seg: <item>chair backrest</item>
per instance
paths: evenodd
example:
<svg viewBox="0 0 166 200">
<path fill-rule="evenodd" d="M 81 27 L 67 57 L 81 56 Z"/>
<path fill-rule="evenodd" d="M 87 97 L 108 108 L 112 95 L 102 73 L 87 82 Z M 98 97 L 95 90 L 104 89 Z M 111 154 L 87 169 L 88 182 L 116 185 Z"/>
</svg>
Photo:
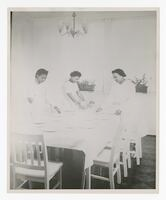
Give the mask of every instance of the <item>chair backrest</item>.
<svg viewBox="0 0 166 200">
<path fill-rule="evenodd" d="M 45 147 L 43 135 L 32 135 L 18 134 L 14 134 L 13 137 L 13 144 L 12 142 L 13 150 L 13 163 L 14 167 L 19 167 L 29 169 L 40 170 L 44 170 L 46 175 L 47 171 L 47 154 L 46 147 Z"/>
</svg>

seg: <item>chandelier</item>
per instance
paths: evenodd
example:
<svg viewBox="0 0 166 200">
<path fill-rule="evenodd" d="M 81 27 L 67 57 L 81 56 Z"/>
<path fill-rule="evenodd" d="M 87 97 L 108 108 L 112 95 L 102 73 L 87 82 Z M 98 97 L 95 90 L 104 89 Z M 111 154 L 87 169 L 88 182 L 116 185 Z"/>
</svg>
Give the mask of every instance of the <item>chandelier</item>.
<svg viewBox="0 0 166 200">
<path fill-rule="evenodd" d="M 83 24 L 77 25 L 76 27 L 76 16 L 77 16 L 75 12 L 73 12 L 72 15 L 72 24 L 70 25 L 66 23 L 66 24 L 64 23 L 59 26 L 59 31 L 60 35 L 64 36 L 65 35 L 72 36 L 73 38 L 78 37 L 81 35 L 83 35 L 87 33 L 87 26 Z"/>
</svg>

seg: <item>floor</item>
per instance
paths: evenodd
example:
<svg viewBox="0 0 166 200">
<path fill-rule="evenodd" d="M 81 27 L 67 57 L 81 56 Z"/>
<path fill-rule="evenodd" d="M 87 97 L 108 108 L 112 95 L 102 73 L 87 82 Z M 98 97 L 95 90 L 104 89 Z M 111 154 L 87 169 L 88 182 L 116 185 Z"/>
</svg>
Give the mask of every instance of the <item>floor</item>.
<svg viewBox="0 0 166 200">
<path fill-rule="evenodd" d="M 143 156 L 141 160 L 141 165 L 137 166 L 134 157 L 132 160 L 132 168 L 128 170 L 128 177 L 122 179 L 122 184 L 118 185 L 116 182 L 116 188 L 119 189 L 155 189 L 156 181 L 156 136 L 152 135 L 149 135 L 142 138 L 142 142 Z M 63 189 L 80 189 L 82 186 L 82 178 L 81 178 L 83 174 L 84 157 L 82 153 L 77 151 L 67 150 L 64 149 L 57 153 L 59 155 L 59 159 L 63 161 L 64 162 L 63 173 Z M 95 189 L 109 189 L 109 184 L 100 180 L 92 180 L 92 188 Z M 49 151 L 53 151 L 50 155 L 49 159 L 54 161 L 55 154 L 55 150 L 48 149 Z M 42 189 L 43 187 L 44 186 L 37 183 L 33 183 L 33 187 L 36 189 Z M 26 183 L 23 188 L 27 188 L 28 183 L 27 185 Z"/>
</svg>

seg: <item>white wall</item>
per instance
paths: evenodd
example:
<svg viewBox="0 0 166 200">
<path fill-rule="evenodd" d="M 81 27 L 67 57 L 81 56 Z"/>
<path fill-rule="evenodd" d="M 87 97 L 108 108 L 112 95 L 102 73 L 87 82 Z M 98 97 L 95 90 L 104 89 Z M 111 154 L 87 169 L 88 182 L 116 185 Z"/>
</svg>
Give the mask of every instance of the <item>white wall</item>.
<svg viewBox="0 0 166 200">
<path fill-rule="evenodd" d="M 140 77 L 146 72 L 147 78 L 152 78 L 153 85 L 151 89 L 155 92 L 156 72 L 156 27 L 155 16 L 147 16 L 145 17 L 135 17 L 134 20 L 132 18 L 124 19 L 116 19 L 112 21 L 112 27 L 110 37 L 110 48 L 109 61 L 112 66 L 121 66 L 131 78 L 135 76 Z"/>
<path fill-rule="evenodd" d="M 134 78 L 135 76 L 140 77 L 145 73 L 152 83 L 152 90 L 155 91 L 156 63 L 156 35 L 155 31 L 156 27 L 155 20 L 155 16 L 147 16 L 145 17 L 124 18 L 92 22 L 88 26 L 88 34 L 79 38 L 74 39 L 66 36 L 60 36 L 57 29 L 58 25 L 58 21 L 55 19 L 39 19 L 34 21 L 34 65 L 39 66 L 47 66 L 52 71 L 52 75 L 58 82 L 63 81 L 64 77 L 68 78 L 68 75 L 72 70 L 77 69 L 83 73 L 83 78 L 88 78 L 96 80 L 98 90 L 103 89 L 103 75 L 105 82 L 104 87 L 107 93 L 110 82 L 111 70 L 114 68 L 119 67 L 123 68 L 129 76 L 129 77 Z M 62 73 L 61 80 L 56 75 Z"/>
<path fill-rule="evenodd" d="M 10 72 L 11 80 L 10 84 L 11 88 L 11 113 L 12 119 L 16 119 L 19 121 L 25 116 L 27 108 L 27 102 L 25 98 L 29 82 L 30 81 L 35 78 L 33 77 L 32 79 L 33 63 L 33 24 L 31 20 L 24 18 L 26 17 L 23 18 L 18 15 L 13 14 L 12 27 L 12 37 L 11 50 L 12 48 L 11 55 L 11 67 Z"/>
<path fill-rule="evenodd" d="M 73 70 L 78 70 L 82 72 L 82 79 L 86 79 L 95 80 L 97 85 L 96 89 L 108 93 L 111 87 L 111 70 L 117 67 L 120 67 L 125 70 L 129 77 L 140 76 L 144 73 L 151 79 L 151 91 L 155 93 L 156 61 L 156 35 L 155 31 L 156 27 L 156 23 L 155 16 L 130 17 L 102 20 L 91 21 L 88 25 L 88 34 L 75 39 L 65 36 L 59 36 L 58 29 L 59 20 L 55 18 L 27 18 L 22 14 L 13 14 L 12 51 L 12 83 L 12 90 L 14 92 L 12 101 L 15 109 L 14 113 L 22 112 L 25 102 L 26 91 L 29 85 L 34 79 L 35 72 L 38 68 L 43 67 L 49 70 L 48 84 L 50 85 L 51 94 L 57 97 L 57 91 L 63 83 L 69 77 L 69 73 Z M 149 114 L 149 117 L 153 117 L 151 125 L 155 123 L 155 115 Z M 154 96 L 152 104 L 155 105 L 155 96 Z M 155 113 L 155 109 L 154 107 L 152 112 Z"/>
<path fill-rule="evenodd" d="M 101 90 L 101 86 L 102 80 L 101 73 L 104 69 L 105 45 L 104 40 L 105 42 L 104 34 L 104 30 L 103 28 L 104 24 L 100 22 L 91 24 L 87 27 L 89 28 L 88 34 L 76 39 L 66 36 L 60 36 L 57 27 L 56 20 L 51 20 L 48 19 L 44 20 L 36 20 L 34 24 L 34 38 L 35 43 L 34 48 L 34 57 L 35 55 L 34 64 L 36 66 L 45 66 L 50 69 L 52 78 L 56 83 L 61 85 L 64 81 L 64 80 L 69 78 L 70 72 L 74 70 L 78 70 L 82 72 L 82 79 L 89 78 L 87 79 L 96 80 L 98 88 Z"/>
<path fill-rule="evenodd" d="M 141 103 L 142 107 L 140 108 L 142 111 L 142 118 L 146 120 L 147 128 L 150 134 L 156 134 L 156 95 L 155 97 L 156 91 L 156 52 L 156 29 L 155 16 L 146 17 L 135 17 L 134 20 L 129 18 L 127 19 L 117 19 L 112 21 L 110 35 L 110 51 L 108 58 L 109 58 L 108 65 L 113 66 L 121 66 L 126 72 L 128 76 L 132 78 L 136 76 L 141 77 L 145 73 L 148 79 L 149 83 L 149 90 L 150 94 L 148 96 L 146 95 L 137 94 L 138 99 Z"/>
</svg>

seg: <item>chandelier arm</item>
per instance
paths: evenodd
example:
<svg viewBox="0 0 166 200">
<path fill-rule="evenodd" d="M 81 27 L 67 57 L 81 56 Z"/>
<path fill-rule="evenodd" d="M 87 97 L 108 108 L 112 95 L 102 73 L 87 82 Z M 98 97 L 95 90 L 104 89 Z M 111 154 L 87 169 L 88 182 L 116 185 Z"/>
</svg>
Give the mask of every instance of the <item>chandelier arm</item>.
<svg viewBox="0 0 166 200">
<path fill-rule="evenodd" d="M 69 25 L 63 25 L 65 26 L 59 29 L 59 33 L 63 36 L 69 34 L 67 35 L 71 35 L 74 39 L 76 35 L 77 36 L 82 35 L 87 33 L 87 27 L 83 25 L 82 24 L 82 28 L 81 26 L 82 30 L 76 30 L 76 14 L 74 11 L 72 15 L 73 21 L 72 19 L 73 24 L 72 22 L 72 27 L 67 26 Z M 63 31 L 61 30 L 66 29 Z"/>
</svg>

